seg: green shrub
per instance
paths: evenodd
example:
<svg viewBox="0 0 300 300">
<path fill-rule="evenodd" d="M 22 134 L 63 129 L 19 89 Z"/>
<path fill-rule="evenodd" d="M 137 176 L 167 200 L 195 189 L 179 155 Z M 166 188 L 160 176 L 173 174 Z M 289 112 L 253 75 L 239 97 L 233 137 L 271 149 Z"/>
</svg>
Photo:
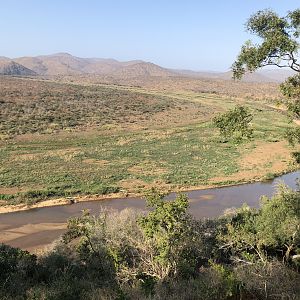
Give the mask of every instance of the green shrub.
<svg viewBox="0 0 300 300">
<path fill-rule="evenodd" d="M 234 139 L 239 140 L 243 138 L 249 138 L 253 135 L 253 131 L 250 127 L 250 123 L 253 118 L 253 116 L 246 107 L 242 106 L 236 106 L 236 107 L 223 114 L 217 115 L 219 116 L 214 117 L 213 122 L 216 127 L 220 130 L 220 134 L 226 139 L 233 137 Z"/>
</svg>

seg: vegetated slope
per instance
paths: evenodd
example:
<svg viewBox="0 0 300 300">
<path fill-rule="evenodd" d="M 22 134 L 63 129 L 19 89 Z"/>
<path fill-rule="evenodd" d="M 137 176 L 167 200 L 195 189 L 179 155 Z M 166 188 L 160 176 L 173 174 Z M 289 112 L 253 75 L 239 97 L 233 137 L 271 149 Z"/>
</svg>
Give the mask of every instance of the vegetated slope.
<svg viewBox="0 0 300 300">
<path fill-rule="evenodd" d="M 71 74 L 81 74 L 81 72 L 77 69 L 84 66 L 79 60 L 77 60 L 71 56 L 61 54 L 59 55 L 40 56 L 34 57 L 25 57 L 17 58 L 14 60 L 33 70 L 40 75 L 44 75 Z"/>
<path fill-rule="evenodd" d="M 268 77 L 263 74 L 256 72 L 254 73 L 248 73 L 244 76 L 242 81 L 245 82 L 271 82 L 275 81 Z M 230 71 L 227 72 L 219 74 L 218 79 L 227 80 L 232 80 L 233 73 Z"/>
<path fill-rule="evenodd" d="M 240 86 L 245 87 L 251 96 L 255 89 L 256 96 L 264 97 L 262 86 L 269 87 L 264 85 L 225 81 L 184 78 L 142 77 L 129 79 L 123 78 L 115 80 L 125 85 L 96 84 L 107 76 L 60 76 L 60 80 L 71 82 L 57 82 L 48 80 L 19 78 L 4 76 L 0 77 L 0 166 L 0 200 L 8 200 L 8 204 L 28 201 L 32 203 L 52 197 L 58 197 L 71 195 L 104 194 L 120 191 L 127 193 L 139 193 L 156 185 L 165 190 L 233 183 L 261 178 L 265 177 L 265 172 L 281 172 L 290 168 L 286 146 L 272 143 L 282 137 L 284 131 L 291 126 L 285 116 L 264 104 L 267 102 L 241 98 L 237 99 L 223 96 L 234 92 L 243 97 Z M 245 103 L 255 114 L 253 125 L 255 129 L 255 138 L 248 146 L 221 143 L 217 131 L 212 126 L 210 121 L 215 113 L 227 111 L 238 103 Z M 266 155 L 267 160 L 252 165 L 240 163 L 240 159 L 247 159 L 247 151 L 256 147 L 263 149 L 268 144 L 263 153 L 270 153 L 270 148 L 273 155 Z M 90 79 L 96 81 L 92 85 Z"/>
<path fill-rule="evenodd" d="M 0 56 L 0 61 L 9 61 L 12 59 L 9 58 L 4 56 Z"/>
<path fill-rule="evenodd" d="M 13 75 L 28 76 L 32 76 L 37 75 L 35 72 L 30 69 L 25 67 L 22 65 L 8 59 L 4 58 L 5 59 L 0 59 L 0 75 Z"/>
<path fill-rule="evenodd" d="M 263 70 L 259 70 L 255 73 L 260 74 L 261 74 L 269 78 L 273 82 L 278 82 L 280 83 L 284 81 L 289 77 L 294 75 L 297 74 L 296 72 L 289 69 L 261 69 Z"/>
<path fill-rule="evenodd" d="M 78 58 L 68 54 L 62 53 L 57 53 L 59 54 L 41 56 L 33 57 L 25 57 L 17 58 L 14 60 L 33 70 L 41 75 L 57 75 L 61 74 L 70 75 L 80 74 L 84 73 L 83 70 L 89 62 L 84 59 Z"/>
<path fill-rule="evenodd" d="M 112 75 L 116 75 L 115 76 L 124 78 L 131 77 L 134 75 L 134 77 L 155 76 L 163 77 L 168 76 L 172 76 L 173 74 L 165 69 L 156 65 L 152 63 L 140 62 L 132 64 L 126 66 L 125 68 L 121 68 Z"/>
<path fill-rule="evenodd" d="M 31 80 L 2 77 L 0 80 L 1 84 L 0 97 L 0 133 L 4 135 L 10 135 L 39 132 L 52 132 L 67 129 L 83 130 L 98 127 L 109 124 L 121 127 L 126 124 L 130 124 L 136 126 L 144 126 L 150 118 L 157 118 L 157 124 L 170 122 L 170 118 L 177 118 L 186 112 L 189 113 L 190 119 L 206 112 L 202 105 L 190 102 L 184 102 L 163 96 L 151 95 L 139 92 L 123 90 L 116 87 L 92 86 L 86 86 L 70 84 L 63 84 L 47 81 Z"/>
</svg>

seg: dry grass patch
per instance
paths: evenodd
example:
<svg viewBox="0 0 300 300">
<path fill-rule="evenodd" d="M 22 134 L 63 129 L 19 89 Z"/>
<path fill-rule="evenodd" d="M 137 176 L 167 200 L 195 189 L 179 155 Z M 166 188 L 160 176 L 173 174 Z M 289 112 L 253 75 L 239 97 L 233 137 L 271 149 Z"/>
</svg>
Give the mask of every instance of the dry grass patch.
<svg viewBox="0 0 300 300">
<path fill-rule="evenodd" d="M 255 148 L 247 152 L 242 155 L 239 161 L 240 170 L 233 174 L 225 177 L 221 176 L 210 179 L 210 183 L 215 183 L 222 182 L 227 180 L 240 181 L 248 181 L 254 179 L 260 179 L 264 178 L 268 174 L 279 174 L 284 172 L 290 168 L 290 166 L 293 162 L 291 155 L 291 150 L 288 146 L 288 142 L 284 141 L 273 143 L 261 142 L 257 143 Z"/>
<path fill-rule="evenodd" d="M 105 166 L 109 164 L 109 161 L 105 160 L 89 159 L 85 159 L 84 158 L 83 163 L 95 165 L 100 166 Z"/>
<path fill-rule="evenodd" d="M 27 153 L 26 154 L 22 154 L 12 155 L 11 158 L 13 161 L 22 161 L 35 160 L 40 158 L 43 154 L 41 153 Z"/>
<path fill-rule="evenodd" d="M 139 189 L 144 189 L 150 186 L 149 185 L 149 184 L 141 180 L 137 179 L 127 179 L 125 180 L 121 180 L 119 183 L 119 187 L 120 185 L 122 189 L 127 190 L 133 191 L 135 192 L 141 190 Z"/>
<path fill-rule="evenodd" d="M 154 182 L 148 183 L 142 180 L 138 179 L 128 179 L 124 180 L 121 180 L 118 184 L 121 188 L 133 194 L 138 195 L 142 195 L 147 190 L 151 190 L 149 189 L 154 188 L 158 189 L 163 192 L 169 192 L 170 190 L 170 185 L 166 184 L 166 183 L 160 180 L 155 180 Z"/>
<path fill-rule="evenodd" d="M 8 195 L 11 194 L 15 194 L 21 192 L 25 192 L 29 189 L 28 188 L 14 187 L 0 187 L 0 194 Z M 1 202 L 0 204 L 1 206 Z"/>
<path fill-rule="evenodd" d="M 158 164 L 152 161 L 145 161 L 128 168 L 128 172 L 139 175 L 153 176 L 157 176 L 162 175 L 167 173 L 168 171 L 167 169 L 162 167 Z"/>
</svg>

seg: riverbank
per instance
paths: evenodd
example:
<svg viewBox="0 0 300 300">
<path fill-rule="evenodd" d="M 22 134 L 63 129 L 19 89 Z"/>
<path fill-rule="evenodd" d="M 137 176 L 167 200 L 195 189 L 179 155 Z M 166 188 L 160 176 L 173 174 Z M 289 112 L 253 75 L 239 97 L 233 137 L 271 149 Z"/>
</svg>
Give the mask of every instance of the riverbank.
<svg viewBox="0 0 300 300">
<path fill-rule="evenodd" d="M 45 249 L 50 249 L 53 241 L 60 237 L 66 229 L 67 221 L 70 217 L 80 216 L 85 209 L 89 210 L 92 215 L 98 215 L 103 209 L 120 211 L 126 209 L 132 209 L 143 212 L 146 208 L 145 200 L 141 198 L 127 197 L 129 198 L 107 199 L 103 199 L 99 201 L 95 201 L 96 199 L 89 201 L 79 202 L 72 205 L 59 205 L 30 210 L 7 213 L 0 214 L 0 241 L 9 245 L 31 251 L 36 253 Z M 216 217 L 241 206 L 245 203 L 252 207 L 259 207 L 261 195 L 272 196 L 276 189 L 276 185 L 282 180 L 292 188 L 296 188 L 296 180 L 300 175 L 299 171 L 280 176 L 267 182 L 257 182 L 219 188 L 186 191 L 190 205 L 189 212 L 196 218 L 212 218 Z M 171 200 L 175 197 L 174 192 L 167 197 Z"/>
<path fill-rule="evenodd" d="M 113 193 L 105 195 L 89 195 L 69 197 L 65 198 L 65 197 L 58 198 L 45 200 L 31 205 L 24 204 L 8 205 L 4 205 L 0 206 L 0 214 L 4 214 L 22 211 L 27 211 L 32 209 L 49 207 L 58 206 L 71 205 L 82 202 L 101 201 L 116 199 L 127 199 L 140 197 L 140 198 L 144 196 L 144 193 L 125 193 L 121 192 L 119 193 Z M 281 173 L 273 174 L 274 177 L 270 178 L 266 177 L 258 178 L 253 178 L 252 180 L 236 182 L 229 184 L 218 184 L 204 185 L 193 187 L 183 188 L 179 188 L 172 190 L 160 190 L 166 194 L 183 192 L 187 193 L 193 191 L 199 191 L 216 189 L 228 187 L 233 187 L 248 184 L 255 183 L 260 183 L 269 182 L 283 175 L 294 172 L 298 169 L 296 167 L 289 170 L 282 171 Z"/>
</svg>

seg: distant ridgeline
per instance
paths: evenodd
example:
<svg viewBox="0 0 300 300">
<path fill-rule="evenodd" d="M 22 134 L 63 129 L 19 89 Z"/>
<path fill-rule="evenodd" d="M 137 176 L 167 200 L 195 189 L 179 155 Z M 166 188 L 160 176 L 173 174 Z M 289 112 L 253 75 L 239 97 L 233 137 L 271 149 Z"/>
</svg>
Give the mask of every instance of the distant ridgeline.
<svg viewBox="0 0 300 300">
<path fill-rule="evenodd" d="M 23 76 L 43 75 L 44 76 L 69 75 L 99 75 L 110 76 L 118 78 L 160 77 L 177 77 L 200 78 L 207 78 L 219 80 L 231 80 L 232 76 L 232 72 L 199 72 L 188 70 L 180 70 L 164 68 L 150 62 L 145 62 L 141 60 L 134 60 L 125 62 L 121 62 L 114 59 L 92 58 L 79 58 L 66 53 L 56 53 L 58 54 L 30 57 L 23 57 L 11 59 L 6 57 L 0 57 L 0 75 Z M 247 82 L 281 82 L 291 75 L 291 72 L 284 70 L 265 70 L 247 74 L 243 80 Z"/>
</svg>

